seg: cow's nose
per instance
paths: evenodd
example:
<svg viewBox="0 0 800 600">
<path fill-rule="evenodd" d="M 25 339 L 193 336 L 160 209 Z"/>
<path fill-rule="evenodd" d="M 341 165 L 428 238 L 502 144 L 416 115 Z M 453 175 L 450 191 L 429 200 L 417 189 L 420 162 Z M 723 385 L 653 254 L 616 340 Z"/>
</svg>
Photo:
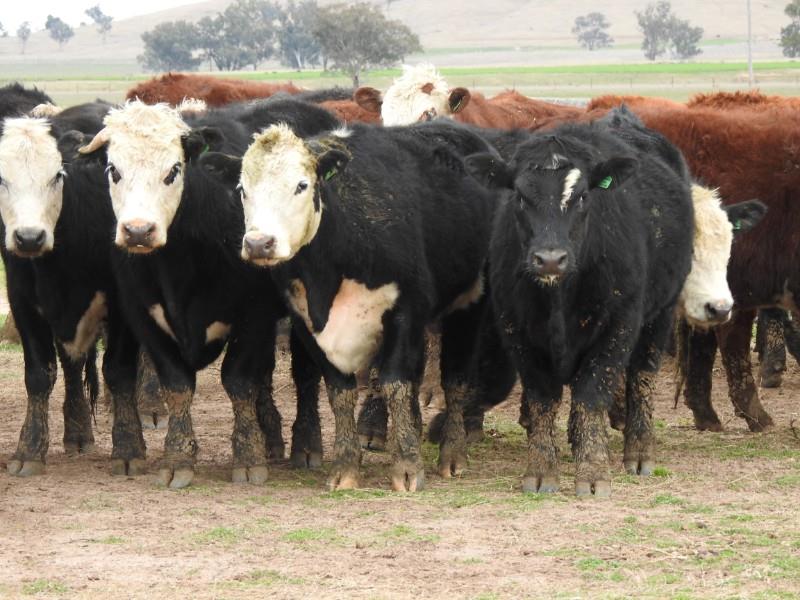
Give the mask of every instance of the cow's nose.
<svg viewBox="0 0 800 600">
<path fill-rule="evenodd" d="M 46 239 L 46 233 L 43 229 L 31 227 L 18 228 L 14 233 L 14 239 L 18 251 L 25 253 L 35 253 L 40 252 Z"/>
<path fill-rule="evenodd" d="M 245 250 L 248 258 L 252 260 L 271 258 L 274 252 L 276 241 L 275 237 L 262 234 L 251 234 L 246 235 L 244 239 Z"/>
<path fill-rule="evenodd" d="M 135 247 L 139 246 L 148 247 L 152 246 L 153 238 L 153 234 L 156 229 L 155 223 L 138 220 L 134 220 L 122 225 L 125 239 L 125 242 L 128 247 Z"/>
<path fill-rule="evenodd" d="M 420 122 L 426 122 L 431 121 L 435 119 L 437 115 L 436 109 L 432 108 L 423 112 L 420 118 Z"/>
<path fill-rule="evenodd" d="M 558 276 L 563 275 L 566 271 L 569 263 L 568 254 L 565 250 L 557 249 L 549 249 L 535 252 L 533 256 L 533 266 L 536 273 L 540 275 L 554 275 Z"/>
<path fill-rule="evenodd" d="M 729 318 L 732 308 L 733 303 L 728 300 L 719 300 L 721 301 L 710 302 L 705 305 L 705 310 L 708 320 L 714 322 L 724 322 Z"/>
</svg>

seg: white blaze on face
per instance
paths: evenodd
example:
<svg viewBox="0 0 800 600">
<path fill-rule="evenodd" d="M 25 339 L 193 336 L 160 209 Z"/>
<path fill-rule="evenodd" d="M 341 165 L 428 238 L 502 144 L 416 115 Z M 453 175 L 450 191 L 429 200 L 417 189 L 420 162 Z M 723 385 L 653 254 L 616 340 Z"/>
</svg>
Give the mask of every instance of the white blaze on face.
<svg viewBox="0 0 800 600">
<path fill-rule="evenodd" d="M 726 212 L 722 209 L 718 192 L 698 185 L 692 185 L 692 195 L 695 213 L 695 231 L 692 267 L 683 288 L 679 301 L 679 306 L 690 323 L 702 327 L 717 324 L 709 319 L 707 306 L 727 306 L 729 310 L 733 303 L 733 299 L 727 280 L 727 269 L 733 238 L 732 227 Z"/>
<path fill-rule="evenodd" d="M 420 121 L 424 114 L 430 112 L 435 116 L 452 116 L 449 105 L 449 87 L 445 81 L 431 64 L 421 64 L 416 66 L 403 65 L 403 75 L 396 79 L 383 96 L 381 111 L 382 122 L 385 126 L 406 125 Z"/>
<path fill-rule="evenodd" d="M 183 190 L 185 165 L 182 138 L 191 129 L 182 120 L 178 111 L 164 104 L 147 105 L 137 100 L 111 111 L 104 120 L 105 128 L 97 135 L 108 140 L 109 185 L 113 209 L 117 219 L 116 244 L 126 248 L 125 225 L 154 225 L 149 248 L 140 249 L 146 251 L 167 243 L 167 230 L 173 219 L 180 204 Z"/>
<path fill-rule="evenodd" d="M 576 168 L 572 168 L 568 173 L 564 181 L 564 189 L 562 195 L 561 203 L 560 207 L 562 212 L 566 212 L 570 198 L 571 198 L 575 186 L 581 175 L 581 171 Z"/>
<path fill-rule="evenodd" d="M 45 238 L 41 248 L 42 253 L 53 249 L 54 230 L 61 211 L 63 199 L 63 171 L 62 158 L 55 139 L 50 133 L 50 124 L 44 119 L 23 117 L 6 119 L 0 140 L 0 213 L 5 227 L 5 244 L 7 249 L 13 252 L 18 251 L 14 234 L 21 230 L 44 231 Z"/>
<path fill-rule="evenodd" d="M 243 157 L 240 182 L 245 221 L 245 240 L 250 236 L 266 236 L 274 239 L 274 251 L 269 259 L 259 259 L 253 262 L 267 267 L 290 259 L 316 235 L 321 218 L 322 206 L 315 207 L 314 198 L 317 179 L 316 172 L 316 160 L 302 139 L 298 138 L 286 125 L 273 125 L 257 136 Z M 242 258 L 249 259 L 243 245 Z"/>
</svg>

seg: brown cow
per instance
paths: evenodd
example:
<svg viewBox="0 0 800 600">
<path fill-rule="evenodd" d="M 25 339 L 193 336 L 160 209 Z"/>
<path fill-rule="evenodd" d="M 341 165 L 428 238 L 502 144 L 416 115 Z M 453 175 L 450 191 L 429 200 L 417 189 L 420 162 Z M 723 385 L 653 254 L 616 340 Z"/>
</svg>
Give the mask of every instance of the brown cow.
<svg viewBox="0 0 800 600">
<path fill-rule="evenodd" d="M 736 109 L 767 110 L 777 108 L 800 108 L 800 98 L 771 95 L 766 95 L 757 90 L 748 91 L 701 93 L 694 95 L 687 103 L 688 108 L 713 108 L 725 110 Z"/>
<path fill-rule="evenodd" d="M 472 93 L 464 87 L 451 88 L 432 65 L 424 64 L 416 66 L 404 66 L 402 77 L 396 78 L 385 94 L 373 88 L 361 88 L 355 92 L 355 101 L 368 111 L 380 111 L 384 125 L 404 125 L 441 116 L 452 117 L 459 121 L 487 128 L 506 129 L 529 128 L 541 119 L 559 116 L 566 119 L 577 118 L 584 110 L 580 108 L 531 99 L 515 91 L 508 90 L 488 99 L 479 93 Z"/>
<path fill-rule="evenodd" d="M 207 105 L 217 107 L 233 102 L 269 97 L 279 92 L 294 94 L 304 91 L 291 83 L 271 83 L 234 79 L 224 79 L 212 76 L 169 72 L 141 83 L 129 90 L 126 96 L 128 100 L 137 98 L 148 104 L 164 102 L 176 107 L 186 98 L 194 98 L 205 101 Z"/>
<path fill-rule="evenodd" d="M 376 112 L 363 107 L 353 100 L 327 100 L 319 103 L 321 107 L 326 109 L 331 112 L 340 120 L 346 124 L 357 122 L 376 124 L 381 124 L 380 112 Z"/>
<path fill-rule="evenodd" d="M 654 109 L 658 108 L 675 109 L 686 108 L 686 105 L 665 98 L 651 97 L 647 97 L 635 95 L 606 95 L 593 98 L 586 106 L 586 111 L 591 111 L 601 109 L 607 110 L 619 106 L 624 103 L 631 109 L 641 108 L 641 107 Z"/>
</svg>

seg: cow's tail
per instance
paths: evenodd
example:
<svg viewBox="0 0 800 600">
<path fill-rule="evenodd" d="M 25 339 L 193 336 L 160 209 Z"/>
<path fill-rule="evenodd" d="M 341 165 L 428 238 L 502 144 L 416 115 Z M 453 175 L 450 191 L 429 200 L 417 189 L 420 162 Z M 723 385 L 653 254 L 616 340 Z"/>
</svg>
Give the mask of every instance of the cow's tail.
<svg viewBox="0 0 800 600">
<path fill-rule="evenodd" d="M 97 342 L 91 346 L 87 354 L 84 367 L 84 376 L 83 385 L 89 400 L 92 417 L 96 420 L 96 408 L 99 395 L 99 380 L 97 366 Z"/>
</svg>

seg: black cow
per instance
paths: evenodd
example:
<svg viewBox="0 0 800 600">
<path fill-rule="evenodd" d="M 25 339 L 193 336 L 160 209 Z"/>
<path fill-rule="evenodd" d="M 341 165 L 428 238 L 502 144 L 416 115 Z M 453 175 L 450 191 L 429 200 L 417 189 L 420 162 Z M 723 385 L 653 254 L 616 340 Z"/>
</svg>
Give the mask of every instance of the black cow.
<svg viewBox="0 0 800 600">
<path fill-rule="evenodd" d="M 114 410 L 112 473 L 137 474 L 144 469 L 145 446 L 133 401 L 132 387 L 124 388 L 117 377 L 119 361 L 131 360 L 135 366 L 137 345 L 120 316 L 110 265 L 110 236 L 114 220 L 108 201 L 107 184 L 101 170 L 74 162 L 75 150 L 86 134 L 91 136 L 102 128 L 102 118 L 109 106 L 104 103 L 92 103 L 64 110 L 48 120 L 12 117 L 3 121 L 0 136 L 0 212 L 2 216 L 2 256 L 6 268 L 9 302 L 23 345 L 28 408 L 17 450 L 7 465 L 10 473 L 23 476 L 43 472 L 49 441 L 47 407 L 56 376 L 56 354 L 62 363 L 66 392 L 64 407 L 64 447 L 68 453 L 89 451 L 94 443 L 90 414 L 99 392 L 95 362 L 95 346 L 101 325 L 107 324 L 107 350 L 104 360 L 105 380 L 112 395 Z M 87 401 L 81 376 L 84 370 L 86 374 Z"/>
<path fill-rule="evenodd" d="M 576 494 L 603 496 L 610 494 L 605 416 L 617 387 L 625 380 L 627 405 L 624 463 L 629 473 L 650 474 L 653 461 L 650 392 L 682 286 L 691 266 L 693 213 L 689 180 L 681 177 L 658 155 L 639 152 L 610 131 L 606 124 L 564 126 L 547 135 L 535 135 L 518 147 L 510 164 L 489 153 L 467 158 L 467 169 L 489 185 L 507 190 L 504 204 L 495 221 L 490 256 L 492 297 L 501 332 L 522 379 L 528 416 L 529 457 L 523 488 L 532 491 L 555 491 L 558 487 L 558 456 L 554 433 L 554 421 L 564 385 L 571 385 L 572 397 L 569 431 L 576 462 Z"/>
<path fill-rule="evenodd" d="M 234 482 L 262 483 L 267 477 L 267 448 L 260 424 L 266 429 L 270 454 L 283 457 L 279 417 L 272 401 L 271 378 L 274 362 L 276 321 L 288 313 L 271 280 L 238 257 L 243 229 L 242 206 L 237 197 L 191 163 L 210 147 L 241 155 L 255 130 L 277 121 L 291 123 L 302 136 L 338 126 L 338 122 L 320 107 L 280 98 L 246 106 L 239 105 L 181 118 L 177 111 L 163 105 L 147 106 L 135 100 L 110 113 L 101 132 L 81 151 L 89 155 L 106 145 L 110 191 L 117 220 L 115 270 L 125 315 L 152 359 L 165 393 L 170 418 L 159 480 L 175 488 L 190 484 L 197 450 L 189 412 L 198 370 L 212 362 L 228 344 L 222 366 L 222 383 L 232 401 L 235 421 L 233 434 Z M 298 389 L 298 416 L 293 438 L 292 463 L 304 466 L 319 466 L 322 452 L 317 409 L 318 371 L 311 362 L 303 363 L 303 346 L 293 343 L 293 372 Z"/>
<path fill-rule="evenodd" d="M 41 104 L 53 104 L 52 99 L 48 95 L 34 87 L 31 89 L 26 88 L 19 83 L 12 83 L 0 88 L 0 119 L 12 116 L 21 116 L 27 113 L 35 107 Z"/>
<path fill-rule="evenodd" d="M 252 143 L 243 160 L 211 152 L 200 161 L 231 184 L 239 180 L 247 230 L 242 243 L 242 257 L 257 264 L 272 267 L 272 275 L 306 325 L 305 339 L 322 367 L 336 422 L 335 458 L 329 485 L 337 490 L 357 486 L 360 452 L 355 420 L 356 384 L 354 374 L 376 360 L 382 395 L 386 398 L 393 425 L 389 441 L 393 459 L 391 477 L 394 490 L 419 490 L 425 482 L 419 451 L 420 418 L 417 389 L 422 367 L 425 324 L 442 314 L 442 377 L 446 400 L 453 418 L 447 421 L 439 466 L 442 476 L 459 473 L 465 463 L 461 406 L 472 384 L 470 366 L 486 309 L 482 276 L 488 245 L 493 198 L 466 175 L 454 149 L 488 150 L 482 139 L 451 124 L 439 123 L 407 128 L 380 128 L 357 124 L 351 129 L 303 141 L 284 126 L 270 127 Z"/>
</svg>

